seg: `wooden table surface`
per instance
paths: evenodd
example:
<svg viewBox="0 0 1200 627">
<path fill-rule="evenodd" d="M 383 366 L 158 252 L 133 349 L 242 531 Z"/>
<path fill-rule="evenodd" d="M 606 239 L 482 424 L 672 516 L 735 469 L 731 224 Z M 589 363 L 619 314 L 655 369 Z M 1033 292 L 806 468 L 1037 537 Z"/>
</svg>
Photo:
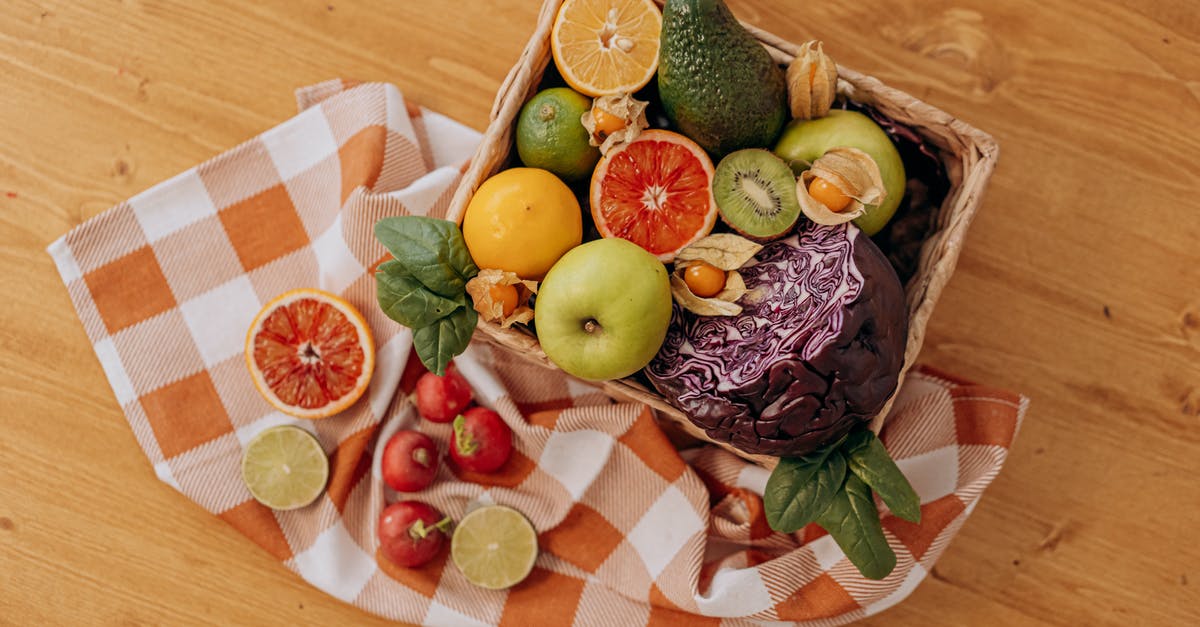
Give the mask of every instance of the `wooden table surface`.
<svg viewBox="0 0 1200 627">
<path fill-rule="evenodd" d="M 1008 464 L 931 575 L 908 601 L 867 623 L 874 625 L 1179 625 L 1200 623 L 1200 167 L 1200 15 L 1193 0 L 1015 0 L 800 2 L 731 0 L 737 15 L 796 42 L 819 37 L 838 60 L 941 107 L 997 136 L 1003 155 L 956 272 L 930 325 L 922 361 L 976 380 L 1022 391 L 1034 401 Z M 0 12 L 0 321 L 0 625 L 386 623 L 312 589 L 226 525 L 157 480 L 131 434 L 44 247 L 64 232 L 118 202 L 290 117 L 296 87 L 339 76 L 396 82 L 410 99 L 482 129 L 496 88 L 525 43 L 538 7 L 533 0 L 451 3 L 436 0 L 349 3 L 342 0 L 175 3 L 133 0 L 60 3 L 11 0 Z"/>
</svg>

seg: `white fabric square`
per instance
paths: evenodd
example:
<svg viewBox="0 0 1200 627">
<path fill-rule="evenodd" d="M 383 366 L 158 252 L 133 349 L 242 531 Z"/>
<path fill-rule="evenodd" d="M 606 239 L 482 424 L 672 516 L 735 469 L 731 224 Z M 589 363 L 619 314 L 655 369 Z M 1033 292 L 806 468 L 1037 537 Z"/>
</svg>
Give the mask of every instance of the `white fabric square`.
<svg viewBox="0 0 1200 627">
<path fill-rule="evenodd" d="M 429 142 L 435 168 L 447 166 L 457 169 L 462 163 L 473 156 L 482 136 L 477 131 L 441 114 L 422 108 L 422 116 L 428 136 L 438 140 Z"/>
<path fill-rule="evenodd" d="M 674 486 L 669 486 L 645 513 L 627 537 L 643 561 L 651 578 L 656 578 L 690 539 L 704 531 L 705 521 L 701 520 L 686 497 Z"/>
<path fill-rule="evenodd" d="M 383 419 L 394 396 L 411 349 L 412 337 L 411 331 L 402 327 L 389 341 L 377 350 L 375 370 L 367 390 L 369 407 L 376 417 Z"/>
<path fill-rule="evenodd" d="M 82 272 L 64 236 L 53 242 L 47 249 L 53 258 L 64 283 L 67 284 L 82 277 Z"/>
<path fill-rule="evenodd" d="M 317 437 L 317 434 L 313 426 L 313 421 L 297 419 L 277 411 L 274 411 L 257 420 L 236 430 L 235 434 L 243 449 L 252 438 L 268 428 L 281 425 L 290 425 L 298 427 Z"/>
<path fill-rule="evenodd" d="M 460 613 L 433 600 L 422 624 L 431 627 L 489 627 L 490 624 Z"/>
<path fill-rule="evenodd" d="M 419 144 L 418 140 L 402 94 L 394 85 L 388 84 L 383 87 L 386 100 L 386 124 L 388 129 L 409 139 L 415 145 Z"/>
<path fill-rule="evenodd" d="M 822 570 L 828 571 L 845 557 L 843 550 L 839 547 L 833 537 L 828 535 L 825 535 L 806 544 L 806 547 L 812 550 L 813 554 Z"/>
<path fill-rule="evenodd" d="M 764 494 L 766 485 L 771 473 L 766 469 L 756 465 L 750 464 L 746 464 L 739 473 L 736 482 L 736 487 L 746 488 L 756 493 L 760 496 Z"/>
<path fill-rule="evenodd" d="M 872 616 L 893 606 L 903 600 L 913 592 L 925 577 L 927 573 L 920 563 L 914 563 L 912 568 L 907 574 L 898 589 L 879 601 L 864 607 L 865 615 Z"/>
<path fill-rule="evenodd" d="M 694 598 L 701 615 L 720 617 L 739 617 L 766 610 L 774 605 L 768 590 L 755 568 L 735 569 L 724 568 L 717 571 L 712 580 L 707 595 L 696 594 Z"/>
<path fill-rule="evenodd" d="M 443 167 L 432 171 L 415 180 L 408 187 L 384 194 L 401 202 L 411 215 L 428 215 L 436 202 L 451 185 L 455 184 L 461 174 L 457 167 Z"/>
<path fill-rule="evenodd" d="M 154 464 L 154 469 L 157 476 L 160 480 L 178 491 L 182 492 L 181 486 L 173 475 L 168 463 L 166 460 Z"/>
<path fill-rule="evenodd" d="M 377 568 L 375 560 L 361 549 L 343 526 L 340 521 L 319 535 L 312 546 L 293 558 L 300 575 L 314 586 L 343 601 L 351 602 L 366 585 Z"/>
<path fill-rule="evenodd" d="M 206 366 L 211 367 L 243 351 L 247 330 L 261 306 L 252 284 L 247 275 L 242 275 L 181 304 L 179 308 Z"/>
<path fill-rule="evenodd" d="M 182 173 L 135 196 L 128 201 L 148 240 L 153 242 L 217 212 L 208 192 L 196 170 L 192 169 Z"/>
<path fill-rule="evenodd" d="M 897 464 L 919 496 L 922 504 L 931 502 L 954 492 L 956 488 L 958 461 L 958 447 L 953 445 L 940 448 L 924 454 L 897 460 Z"/>
<path fill-rule="evenodd" d="M 607 434 L 592 430 L 582 430 L 570 432 L 555 432 L 551 434 L 544 447 L 539 463 L 541 469 L 559 481 L 570 494 L 574 500 L 578 501 L 593 482 L 607 462 L 614 444 L 613 438 Z"/>
<path fill-rule="evenodd" d="M 458 371 L 469 384 L 478 403 L 491 409 L 495 410 L 500 399 L 508 394 L 506 389 L 489 367 L 485 366 L 487 356 L 482 353 L 487 349 L 482 349 L 478 343 L 470 343 L 462 354 L 455 358 L 454 363 Z"/>
<path fill-rule="evenodd" d="M 106 338 L 94 344 L 94 349 L 111 386 L 118 403 L 123 407 L 138 398 L 133 385 L 123 365 L 119 354 L 112 339 Z"/>
<path fill-rule="evenodd" d="M 365 269 L 350 250 L 343 237 L 342 224 L 342 213 L 328 229 L 312 242 L 312 247 L 319 267 L 319 282 L 321 289 L 340 294 L 364 273 Z"/>
<path fill-rule="evenodd" d="M 317 106 L 304 111 L 287 123 L 270 129 L 260 137 L 282 178 L 287 180 L 307 170 L 338 150 L 338 146 L 324 114 Z"/>
</svg>

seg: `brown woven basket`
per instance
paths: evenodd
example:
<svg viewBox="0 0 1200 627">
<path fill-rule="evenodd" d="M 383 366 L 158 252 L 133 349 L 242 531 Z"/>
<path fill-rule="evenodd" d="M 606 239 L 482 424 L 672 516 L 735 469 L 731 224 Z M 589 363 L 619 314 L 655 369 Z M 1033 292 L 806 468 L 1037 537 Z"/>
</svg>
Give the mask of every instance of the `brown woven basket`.
<svg viewBox="0 0 1200 627">
<path fill-rule="evenodd" d="M 879 80 L 839 66 L 838 94 L 851 101 L 870 105 L 886 116 L 913 129 L 938 148 L 950 181 L 950 190 L 939 209 L 935 227 L 922 245 L 918 269 L 905 286 L 910 321 L 901 381 L 920 353 L 927 323 L 941 293 L 953 273 L 968 228 L 980 204 L 984 190 L 998 156 L 998 146 L 989 135 L 908 94 L 884 85 Z M 536 92 L 547 64 L 551 62 L 550 34 L 554 18 L 563 0 L 545 0 L 534 32 L 516 65 L 504 80 L 495 99 L 487 131 L 449 207 L 448 218 L 461 222 L 467 203 L 481 183 L 501 169 L 513 147 L 513 133 L 518 112 L 526 100 Z M 648 404 L 657 410 L 660 419 L 670 420 L 692 436 L 710 442 L 702 430 L 694 426 L 683 413 L 666 402 L 661 396 L 632 379 L 607 381 L 602 384 L 608 392 Z M 497 324 L 480 321 L 477 337 L 510 349 L 530 360 L 555 368 L 540 348 L 536 338 L 517 329 L 501 329 Z M 780 65 L 790 63 L 799 47 L 743 22 Z M 771 468 L 775 458 L 747 454 L 723 443 L 716 443 L 741 456 Z M 872 429 L 878 432 L 892 404 L 890 400 L 872 422 Z"/>
</svg>

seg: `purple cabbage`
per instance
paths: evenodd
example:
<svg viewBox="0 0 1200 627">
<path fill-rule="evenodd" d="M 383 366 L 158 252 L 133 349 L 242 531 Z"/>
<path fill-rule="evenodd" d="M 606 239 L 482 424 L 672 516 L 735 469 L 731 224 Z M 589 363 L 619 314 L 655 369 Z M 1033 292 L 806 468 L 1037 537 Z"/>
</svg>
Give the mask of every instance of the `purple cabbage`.
<svg viewBox="0 0 1200 627">
<path fill-rule="evenodd" d="M 875 416 L 896 386 L 907 337 L 907 316 L 903 290 L 892 266 L 872 241 L 851 224 L 829 227 L 807 222 L 791 237 L 768 244 L 740 271 L 749 291 L 740 301 L 745 310 L 738 316 L 698 316 L 675 306 L 666 341 L 645 372 L 654 387 L 714 440 L 727 442 L 744 451 L 779 456 L 801 456 L 841 437 L 856 425 Z"/>
</svg>

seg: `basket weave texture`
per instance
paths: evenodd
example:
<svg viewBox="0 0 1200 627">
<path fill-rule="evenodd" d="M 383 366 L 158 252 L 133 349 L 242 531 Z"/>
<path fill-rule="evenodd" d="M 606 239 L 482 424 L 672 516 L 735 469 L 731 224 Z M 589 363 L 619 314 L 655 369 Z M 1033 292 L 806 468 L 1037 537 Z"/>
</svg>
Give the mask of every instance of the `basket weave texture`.
<svg viewBox="0 0 1200 627">
<path fill-rule="evenodd" d="M 926 326 L 941 293 L 953 273 L 969 227 L 981 203 L 984 190 L 998 158 L 998 146 L 991 136 L 904 92 L 885 85 L 878 80 L 839 65 L 838 97 L 873 107 L 887 117 L 911 128 L 937 148 L 950 182 L 950 190 L 938 211 L 934 228 L 922 244 L 917 272 L 905 284 L 909 328 L 900 382 L 914 363 L 923 343 Z M 503 167 L 511 153 L 517 114 L 526 100 L 536 92 L 546 67 L 551 63 L 550 32 L 562 0 L 544 0 L 534 32 L 519 59 L 505 79 L 496 96 L 484 137 L 450 204 L 447 218 L 461 223 L 466 206 L 479 186 Z M 653 406 L 661 419 L 667 419 L 695 438 L 712 441 L 681 412 L 654 391 L 631 379 L 602 382 L 605 391 Z M 530 360 L 555 368 L 531 334 L 480 320 L 476 337 L 508 348 Z M 779 64 L 788 64 L 800 47 L 749 24 L 743 23 Z M 775 458 L 747 454 L 726 443 L 713 442 L 745 458 L 772 468 Z M 871 425 L 878 433 L 892 404 L 890 399 Z"/>
</svg>

